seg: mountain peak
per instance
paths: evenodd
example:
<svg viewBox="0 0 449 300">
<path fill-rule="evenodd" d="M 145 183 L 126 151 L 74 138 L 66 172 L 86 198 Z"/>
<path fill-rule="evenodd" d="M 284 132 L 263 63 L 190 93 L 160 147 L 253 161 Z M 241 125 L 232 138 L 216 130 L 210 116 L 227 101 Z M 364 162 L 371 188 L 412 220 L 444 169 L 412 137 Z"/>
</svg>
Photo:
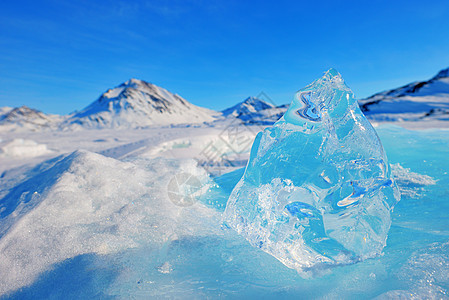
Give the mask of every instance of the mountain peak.
<svg viewBox="0 0 449 300">
<path fill-rule="evenodd" d="M 139 79 L 132 78 L 127 81 L 112 89 L 108 90 L 100 96 L 100 98 L 81 111 L 72 116 L 64 125 L 75 124 L 91 128 L 118 128 L 143 127 L 153 125 L 164 125 L 186 123 L 201 123 L 214 120 L 213 111 L 193 105 L 181 97 L 153 84 Z"/>
<path fill-rule="evenodd" d="M 431 79 L 434 80 L 444 78 L 448 78 L 449 76 L 449 68 L 448 68 L 441 70 L 436 76 Z"/>
<path fill-rule="evenodd" d="M 134 88 L 138 86 L 152 85 L 152 84 L 143 80 L 135 78 L 131 78 L 119 86 L 131 87 L 135 87 Z"/>
<path fill-rule="evenodd" d="M 23 106 L 15 108 L 14 108 L 2 116 L 2 120 L 11 120 L 19 118 L 34 117 L 40 117 L 44 114 L 39 111 L 35 109 L 32 109 L 24 105 Z"/>
<path fill-rule="evenodd" d="M 156 97 L 162 92 L 164 95 L 171 94 L 171 93 L 162 88 L 155 85 L 146 81 L 134 78 L 131 78 L 123 83 L 115 87 L 116 88 L 109 89 L 104 93 L 101 96 L 98 101 L 101 102 L 109 102 L 110 99 L 120 98 L 125 99 L 131 99 L 130 94 L 141 93 L 153 95 Z"/>
<path fill-rule="evenodd" d="M 256 97 L 251 96 L 247 98 L 241 103 L 244 103 L 256 105 L 260 105 L 267 108 L 274 107 L 272 104 L 268 103 L 265 101 Z M 264 107 L 263 109 L 265 109 Z"/>
<path fill-rule="evenodd" d="M 236 117 L 253 113 L 270 108 L 274 107 L 275 106 L 270 103 L 268 103 L 261 99 L 254 97 L 248 97 L 243 101 L 232 107 L 224 110 L 222 112 L 224 116 L 232 115 Z"/>
<path fill-rule="evenodd" d="M 143 82 L 144 81 L 136 78 L 130 78 L 132 79 L 128 80 L 128 82 L 133 83 L 134 83 L 138 84 Z"/>
</svg>

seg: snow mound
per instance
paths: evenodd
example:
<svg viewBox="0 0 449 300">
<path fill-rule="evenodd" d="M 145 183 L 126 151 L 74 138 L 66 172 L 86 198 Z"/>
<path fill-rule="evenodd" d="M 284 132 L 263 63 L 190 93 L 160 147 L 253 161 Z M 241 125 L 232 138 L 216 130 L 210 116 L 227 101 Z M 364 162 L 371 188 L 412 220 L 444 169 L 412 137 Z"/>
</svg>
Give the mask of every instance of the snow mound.
<svg viewBox="0 0 449 300">
<path fill-rule="evenodd" d="M 180 162 L 163 160 L 142 160 L 131 162 L 124 162 L 87 151 L 76 151 L 71 154 L 43 164 L 40 173 L 25 180 L 10 191 L 0 202 L 0 295 L 30 284 L 43 272 L 52 268 L 54 264 L 85 254 L 91 253 L 101 255 L 114 253 L 148 243 L 159 245 L 176 238 L 194 233 L 200 236 L 205 232 L 215 230 L 217 217 L 215 212 L 198 203 L 190 207 L 180 207 L 170 201 L 167 192 L 167 186 L 175 173 L 180 172 L 192 174 L 203 184 L 207 184 L 208 178 L 203 170 L 196 168 L 193 161 Z"/>
<path fill-rule="evenodd" d="M 19 158 L 24 157 L 28 158 L 40 156 L 50 154 L 53 152 L 47 148 L 47 145 L 43 144 L 39 144 L 33 140 L 21 139 L 14 139 L 14 140 L 6 144 L 0 148 L 0 155 L 3 156 Z"/>
</svg>

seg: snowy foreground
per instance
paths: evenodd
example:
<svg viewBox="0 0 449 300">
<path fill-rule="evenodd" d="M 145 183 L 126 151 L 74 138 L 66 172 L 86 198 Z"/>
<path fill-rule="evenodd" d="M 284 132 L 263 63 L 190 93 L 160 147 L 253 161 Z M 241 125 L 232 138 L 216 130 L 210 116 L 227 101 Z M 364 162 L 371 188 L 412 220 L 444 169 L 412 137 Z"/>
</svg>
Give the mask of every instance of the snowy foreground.
<svg viewBox="0 0 449 300">
<path fill-rule="evenodd" d="M 213 126 L 112 130 L 52 131 L 1 133 L 0 140 L 0 296 L 7 298 L 142 298 L 153 297 L 186 298 L 246 297 L 323 298 L 446 298 L 449 291 L 449 175 L 449 131 L 445 129 L 410 130 L 394 125 L 381 125 L 376 128 L 392 166 L 393 173 L 403 198 L 395 207 L 386 247 L 381 256 L 350 265 L 320 271 L 308 278 L 302 278 L 296 271 L 286 267 L 273 257 L 252 246 L 242 237 L 222 224 L 222 216 L 228 196 L 240 177 L 249 155 L 249 148 L 256 133 L 262 129 L 258 126 L 238 125 L 224 122 Z M 193 187 L 194 195 L 187 189 L 184 194 L 177 189 L 180 182 L 188 180 Z"/>
</svg>

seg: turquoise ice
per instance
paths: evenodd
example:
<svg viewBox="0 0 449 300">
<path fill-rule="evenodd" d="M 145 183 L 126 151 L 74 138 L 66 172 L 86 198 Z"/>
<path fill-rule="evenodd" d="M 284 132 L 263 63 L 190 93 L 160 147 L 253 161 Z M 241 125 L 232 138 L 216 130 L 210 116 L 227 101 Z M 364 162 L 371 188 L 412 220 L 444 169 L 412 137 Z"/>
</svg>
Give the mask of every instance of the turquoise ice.
<svg viewBox="0 0 449 300">
<path fill-rule="evenodd" d="M 226 223 L 249 241 L 253 245 L 272 255 L 285 265 L 304 274 L 311 268 L 318 270 L 332 265 L 353 263 L 380 254 L 385 245 L 391 222 L 390 214 L 394 206 L 400 199 L 400 193 L 392 177 L 386 155 L 376 132 L 359 108 L 353 94 L 337 71 L 332 68 L 322 77 L 298 92 L 285 115 L 271 127 L 258 134 L 253 144 L 250 158 L 243 176 L 230 195 L 224 215 Z"/>
</svg>

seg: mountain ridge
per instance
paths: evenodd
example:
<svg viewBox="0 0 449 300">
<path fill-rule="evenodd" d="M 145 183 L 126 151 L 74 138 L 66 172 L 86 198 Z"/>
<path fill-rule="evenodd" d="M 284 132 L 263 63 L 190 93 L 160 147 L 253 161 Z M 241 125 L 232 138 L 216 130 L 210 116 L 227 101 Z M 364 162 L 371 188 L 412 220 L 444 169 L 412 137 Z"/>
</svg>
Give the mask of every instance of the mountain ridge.
<svg viewBox="0 0 449 300">
<path fill-rule="evenodd" d="M 210 124 L 223 119 L 234 118 L 242 120 L 246 123 L 263 124 L 272 124 L 288 109 L 288 104 L 276 106 L 256 97 L 249 97 L 233 106 L 219 112 L 194 105 L 180 96 L 154 84 L 138 79 L 132 78 L 116 86 L 107 90 L 97 99 L 80 111 L 64 116 L 46 114 L 38 110 L 24 106 L 15 108 L 7 107 L 0 107 L 0 127 L 1 131 L 22 129 L 29 130 L 51 129 L 58 128 L 64 130 L 83 128 L 90 129 L 113 128 L 141 128 L 151 126 L 159 126 L 191 124 Z M 449 120 L 449 67 L 441 70 L 429 80 L 413 82 L 400 87 L 377 93 L 369 97 L 358 100 L 360 107 L 368 119 L 379 122 L 390 121 L 413 121 L 426 119 Z"/>
<path fill-rule="evenodd" d="M 449 120 L 449 67 L 439 71 L 435 76 L 428 80 L 413 82 L 397 88 L 378 93 L 366 98 L 358 100 L 362 110 L 368 118 L 378 121 L 413 121 L 431 118 L 439 120 Z"/>
</svg>

